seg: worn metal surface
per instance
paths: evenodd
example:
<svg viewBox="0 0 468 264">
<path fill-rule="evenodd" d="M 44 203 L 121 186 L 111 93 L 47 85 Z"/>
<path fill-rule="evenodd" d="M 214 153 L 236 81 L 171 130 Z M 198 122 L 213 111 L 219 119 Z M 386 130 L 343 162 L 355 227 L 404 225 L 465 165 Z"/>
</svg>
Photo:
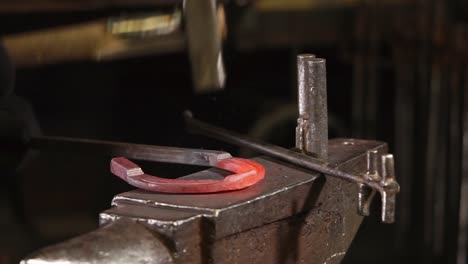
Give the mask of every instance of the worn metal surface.
<svg viewBox="0 0 468 264">
<path fill-rule="evenodd" d="M 395 179 L 393 170 L 388 167 L 383 167 L 383 171 L 388 172 L 385 178 L 383 176 L 381 180 L 375 180 L 376 177 L 368 177 L 366 172 L 361 174 L 350 171 L 340 170 L 335 168 L 325 161 L 293 151 L 245 137 L 229 131 L 211 125 L 197 120 L 190 114 L 185 114 L 186 121 L 192 131 L 215 138 L 219 140 L 246 147 L 267 155 L 287 161 L 293 164 L 345 180 L 359 184 L 363 184 L 380 192 L 382 200 L 382 209 L 381 218 L 384 223 L 394 223 L 395 197 L 400 188 L 399 185 Z M 385 159 L 386 163 L 382 163 L 382 166 L 393 166 L 393 155 L 387 155 Z M 353 140 L 346 144 L 354 145 Z"/>
<path fill-rule="evenodd" d="M 158 234 L 157 238 L 164 242 L 164 247 L 169 249 L 176 263 L 338 263 L 343 257 L 363 219 L 356 213 L 358 185 L 330 177 L 321 177 L 319 173 L 310 171 L 266 157 L 253 159 L 263 165 L 267 172 L 265 180 L 249 188 L 239 191 L 214 194 L 189 195 L 175 194 L 171 195 L 137 190 L 115 196 L 112 203 L 113 207 L 100 215 L 100 222 L 104 229 L 113 223 L 128 219 L 141 224 Z M 368 150 L 377 150 L 379 154 L 386 153 L 386 144 L 374 141 L 336 139 L 329 142 L 329 163 L 340 169 L 366 173 L 366 154 Z M 59 260 L 64 256 L 56 252 L 66 252 L 70 263 L 76 263 L 75 259 L 83 260 L 86 256 L 86 250 L 93 247 L 94 242 L 86 239 L 86 243 L 71 244 L 67 242 L 39 252 L 26 259 L 41 259 L 47 263 Z M 125 236 L 133 231 L 136 226 L 129 224 L 113 230 L 114 235 L 127 238 L 125 243 L 117 244 L 110 243 L 100 254 L 111 255 L 116 251 L 124 253 L 132 249 L 136 244 L 147 249 L 146 240 L 134 236 Z M 156 245 L 153 251 L 141 252 L 140 257 L 161 259 L 153 255 L 154 250 L 162 250 Z M 92 254 L 88 256 L 87 262 L 99 262 L 101 259 Z M 200 172 L 188 177 L 194 179 L 206 177 L 205 172 Z M 211 170 L 207 172 L 215 175 Z"/>
<path fill-rule="evenodd" d="M 136 263 L 152 263 L 165 264 L 174 263 L 170 250 L 164 243 L 162 237 L 140 224 L 127 219 L 113 222 L 95 231 L 75 238 L 58 245 L 48 247 L 25 258 L 21 263 L 26 264 L 49 263 Z"/>
<path fill-rule="evenodd" d="M 318 58 L 310 54 L 304 54 L 297 57 L 298 91 L 298 99 L 299 117 L 297 121 L 296 134 L 296 148 L 307 154 L 323 160 L 327 160 L 328 136 L 328 123 L 327 100 L 326 69 L 325 60 Z"/>
</svg>

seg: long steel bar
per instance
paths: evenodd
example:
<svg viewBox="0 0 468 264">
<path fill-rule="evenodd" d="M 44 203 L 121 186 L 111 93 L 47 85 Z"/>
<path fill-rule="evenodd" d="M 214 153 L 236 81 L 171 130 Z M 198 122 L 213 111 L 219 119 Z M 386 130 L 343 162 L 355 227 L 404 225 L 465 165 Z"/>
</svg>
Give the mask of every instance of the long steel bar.
<svg viewBox="0 0 468 264">
<path fill-rule="evenodd" d="M 44 149 L 68 151 L 79 151 L 87 153 L 95 153 L 113 156 L 121 156 L 132 159 L 141 160 L 161 162 L 186 164 L 204 166 L 212 166 L 222 159 L 231 158 L 231 154 L 222 151 L 195 149 L 181 148 L 158 146 L 107 141 L 75 138 L 59 137 L 38 137 L 32 139 L 30 143 L 30 147 L 40 149 Z"/>
<path fill-rule="evenodd" d="M 362 176 L 354 175 L 348 172 L 342 171 L 332 167 L 325 161 L 312 157 L 287 149 L 277 146 L 269 144 L 253 139 L 248 138 L 230 131 L 205 123 L 194 118 L 190 113 L 186 112 L 185 119 L 191 132 L 202 134 L 219 140 L 237 145 L 247 147 L 251 149 L 270 156 L 281 159 L 300 166 L 317 171 L 324 174 L 341 178 L 351 182 L 361 183 L 369 186 L 382 192 L 385 189 L 376 182 L 367 182 Z"/>
</svg>

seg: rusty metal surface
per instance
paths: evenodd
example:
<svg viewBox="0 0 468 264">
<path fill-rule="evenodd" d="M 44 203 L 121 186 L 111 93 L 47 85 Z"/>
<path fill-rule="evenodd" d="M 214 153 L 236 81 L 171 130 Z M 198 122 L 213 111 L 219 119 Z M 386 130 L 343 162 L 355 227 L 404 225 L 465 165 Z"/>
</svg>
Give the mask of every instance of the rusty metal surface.
<svg viewBox="0 0 468 264">
<path fill-rule="evenodd" d="M 356 198 L 357 186 L 353 184 L 331 177 L 327 177 L 324 183 L 315 182 L 319 187 L 312 185 L 306 200 L 302 205 L 298 204 L 293 205 L 297 211 L 303 212 L 289 218 L 222 239 L 215 245 L 214 256 L 215 262 L 227 258 L 226 263 L 339 263 L 343 257 L 357 230 L 362 219 L 356 212 Z M 343 163 L 337 168 L 344 169 L 350 169 L 358 171 L 366 171 L 365 151 L 360 156 Z M 353 147 L 343 148 L 343 144 L 347 140 L 331 140 L 330 145 L 330 158 L 336 158 L 335 154 L 337 150 L 354 151 Z M 382 144 L 378 149 L 379 153 L 384 152 L 386 147 Z"/>
</svg>

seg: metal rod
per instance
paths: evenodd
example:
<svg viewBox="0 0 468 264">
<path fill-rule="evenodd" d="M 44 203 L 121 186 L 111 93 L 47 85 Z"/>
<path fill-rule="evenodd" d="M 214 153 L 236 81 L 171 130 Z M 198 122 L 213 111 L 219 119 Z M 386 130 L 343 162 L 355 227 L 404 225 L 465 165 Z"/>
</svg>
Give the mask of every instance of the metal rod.
<svg viewBox="0 0 468 264">
<path fill-rule="evenodd" d="M 298 91 L 298 102 L 299 118 L 305 119 L 309 119 L 309 114 L 308 112 L 310 108 L 309 93 L 309 86 L 310 88 L 308 72 L 309 74 L 308 65 L 309 62 L 316 58 L 314 54 L 303 54 L 298 56 L 297 57 Z"/>
<path fill-rule="evenodd" d="M 237 134 L 195 119 L 190 112 L 185 112 L 185 119 L 190 131 L 194 133 L 198 133 L 204 135 L 226 142 L 241 146 L 247 147 L 251 149 L 270 156 L 284 160 L 302 167 L 317 171 L 324 174 L 337 177 L 352 182 L 364 184 L 381 192 L 384 191 L 383 187 L 377 182 L 366 181 L 364 178 L 359 175 L 355 175 L 332 167 L 325 161 L 290 150 L 245 137 Z"/>
<path fill-rule="evenodd" d="M 232 157 L 229 153 L 221 151 L 181 148 L 147 145 L 97 140 L 61 137 L 36 137 L 31 140 L 30 147 L 43 150 L 54 150 L 80 152 L 91 154 L 99 154 L 108 155 L 113 157 L 122 156 L 131 159 L 160 162 L 175 163 L 198 165 L 203 166 L 212 166 L 222 159 Z"/>
<path fill-rule="evenodd" d="M 326 71 L 326 66 L 325 59 L 317 58 L 313 55 L 309 54 L 297 55 L 298 87 L 298 97 L 299 101 L 298 105 L 299 111 L 298 125 L 296 129 L 296 147 L 305 153 L 321 159 L 326 160 L 328 155 L 328 129 L 327 96 Z"/>
<path fill-rule="evenodd" d="M 366 216 L 370 215 L 370 206 L 374 196 L 375 196 L 376 191 L 363 184 L 359 184 L 358 201 L 358 211 L 360 215 Z M 376 149 L 367 151 L 367 173 L 361 176 L 366 179 L 370 179 L 376 181 L 380 181 L 380 178 L 377 167 L 378 167 L 378 161 L 379 155 Z"/>
<path fill-rule="evenodd" d="M 222 141 L 249 148 L 264 154 L 287 161 L 293 164 L 322 173 L 326 175 L 333 176 L 351 182 L 359 184 L 360 186 L 365 185 L 377 191 L 381 194 L 382 202 L 382 213 L 381 218 L 384 223 L 393 223 L 395 217 L 394 213 L 395 209 L 396 194 L 399 192 L 400 188 L 394 177 L 394 172 L 393 155 L 389 154 L 382 156 L 382 165 L 383 175 L 382 180 L 378 181 L 369 177 L 365 177 L 361 174 L 355 174 L 332 167 L 326 162 L 320 159 L 314 158 L 307 155 L 251 139 L 195 119 L 188 110 L 185 114 L 185 119 L 189 129 L 191 132 L 205 135 Z M 360 210 L 364 213 L 365 210 Z"/>
</svg>

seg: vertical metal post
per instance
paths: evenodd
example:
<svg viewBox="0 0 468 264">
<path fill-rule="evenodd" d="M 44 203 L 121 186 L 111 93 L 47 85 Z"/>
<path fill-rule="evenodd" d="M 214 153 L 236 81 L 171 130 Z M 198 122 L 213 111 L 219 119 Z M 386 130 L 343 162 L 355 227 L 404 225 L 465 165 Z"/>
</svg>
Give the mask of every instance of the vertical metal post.
<svg viewBox="0 0 468 264">
<path fill-rule="evenodd" d="M 363 216 L 367 216 L 370 215 L 370 206 L 374 196 L 376 192 L 374 189 L 370 188 L 364 184 L 359 184 L 358 201 L 358 213 Z M 377 150 L 368 150 L 367 153 L 367 173 L 362 175 L 365 179 L 365 180 L 380 181 L 380 176 L 377 169 L 378 165 L 378 161 L 379 155 Z"/>
<path fill-rule="evenodd" d="M 381 193 L 382 197 L 382 211 L 381 218 L 382 222 L 387 223 L 394 223 L 395 214 L 394 216 L 395 208 L 396 192 L 389 192 L 385 191 Z M 381 181 L 383 186 L 389 186 L 395 184 L 394 163 L 394 158 L 392 154 L 387 154 L 382 156 L 381 155 L 382 169 L 382 177 Z"/>
<path fill-rule="evenodd" d="M 325 59 L 317 58 L 311 54 L 302 54 L 297 57 L 299 114 L 298 123 L 296 130 L 296 147 L 305 153 L 320 159 L 327 160 L 328 152 L 328 126 L 327 103 L 326 65 Z"/>
<path fill-rule="evenodd" d="M 296 148 L 300 150 L 305 154 L 322 160 L 327 160 L 328 144 L 327 90 L 326 79 L 326 64 L 324 59 L 318 58 L 311 54 L 302 54 L 297 57 L 298 83 L 298 99 L 299 117 L 297 121 L 296 134 Z M 389 154 L 381 156 L 382 170 L 382 178 L 378 172 L 378 152 L 370 150 L 367 154 L 367 173 L 362 176 L 364 181 L 359 184 L 358 201 L 358 213 L 365 216 L 369 215 L 370 204 L 376 192 L 364 183 L 374 182 L 383 187 L 381 191 L 382 205 L 382 213 L 381 217 L 383 222 L 388 223 L 394 222 L 395 199 L 396 195 L 399 191 L 399 186 L 394 177 L 394 160 L 393 155 Z"/>
</svg>

